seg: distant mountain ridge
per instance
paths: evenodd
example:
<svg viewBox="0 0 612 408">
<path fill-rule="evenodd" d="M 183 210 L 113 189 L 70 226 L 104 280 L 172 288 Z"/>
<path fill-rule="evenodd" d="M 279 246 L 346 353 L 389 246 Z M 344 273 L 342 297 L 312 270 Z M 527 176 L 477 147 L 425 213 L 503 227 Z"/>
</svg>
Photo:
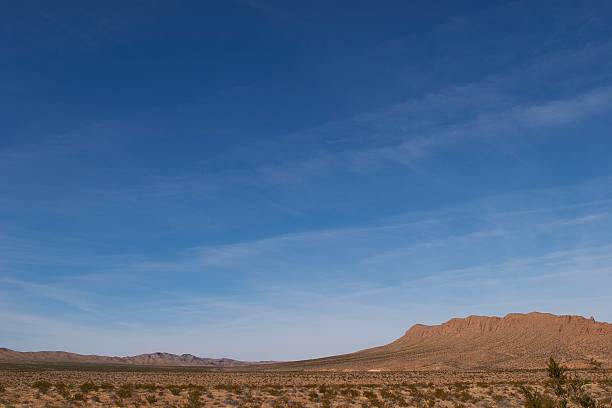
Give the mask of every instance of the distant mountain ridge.
<svg viewBox="0 0 612 408">
<path fill-rule="evenodd" d="M 567 366 L 577 368 L 588 367 L 593 360 L 602 364 L 602 368 L 612 368 L 612 324 L 570 315 L 559 316 L 546 313 L 533 312 L 524 314 L 514 312 L 503 317 L 473 316 L 452 319 L 439 325 L 414 325 L 401 337 L 389 344 L 348 354 L 315 359 L 282 363 L 264 362 L 245 362 L 222 358 L 218 359 L 196 357 L 190 354 L 153 353 L 127 357 L 112 357 L 76 354 L 58 351 L 19 352 L 0 347 L 0 362 L 25 363 L 80 363 L 142 365 L 147 366 L 238 367 L 252 367 L 257 370 L 258 364 L 267 364 L 261 369 L 274 370 L 296 369 L 305 370 L 461 370 L 484 369 L 520 369 L 543 368 L 548 358 L 553 356 Z"/>
<path fill-rule="evenodd" d="M 546 313 L 533 312 L 528 314 L 514 313 L 502 317 L 472 316 L 452 319 L 442 324 L 429 326 L 420 324 L 414 325 L 400 338 L 386 345 L 348 354 L 284 364 L 287 368 L 346 370 L 360 369 L 385 370 L 449 370 L 543 368 L 548 358 L 553 356 L 570 367 L 588 367 L 591 360 L 601 362 L 604 368 L 612 368 L 612 324 L 600 322 L 579 316 L 559 316 Z"/>
<path fill-rule="evenodd" d="M 19 352 L 5 348 L 0 348 L 0 362 L 21 363 L 72 363 L 95 364 L 116 364 L 133 365 L 156 366 L 181 366 L 204 367 L 231 367 L 248 365 L 256 363 L 235 360 L 226 358 L 207 358 L 199 357 L 189 354 L 178 355 L 169 353 L 158 352 L 154 353 L 123 357 L 114 357 L 94 355 L 85 355 L 60 351 Z"/>
</svg>

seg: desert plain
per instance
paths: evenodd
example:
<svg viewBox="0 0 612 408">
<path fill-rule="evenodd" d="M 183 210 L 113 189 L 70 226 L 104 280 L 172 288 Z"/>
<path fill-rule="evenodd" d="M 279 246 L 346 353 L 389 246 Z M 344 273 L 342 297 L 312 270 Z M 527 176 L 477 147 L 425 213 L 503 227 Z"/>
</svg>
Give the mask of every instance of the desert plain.
<svg viewBox="0 0 612 408">
<path fill-rule="evenodd" d="M 0 407 L 63 407 L 67 406 L 114 407 L 378 407 L 519 407 L 524 405 L 522 387 L 527 386 L 545 392 L 546 370 L 443 371 L 271 371 L 226 369 L 214 370 L 198 368 L 167 368 L 63 365 L 34 366 L 5 364 L 0 367 L 1 390 Z M 571 375 L 586 380 L 588 392 L 604 407 L 612 403 L 612 370 L 571 370 Z"/>
<path fill-rule="evenodd" d="M 493 317 L 472 316 L 433 326 L 415 325 L 397 340 L 386 345 L 343 355 L 291 362 L 246 363 L 228 359 L 207 359 L 185 354 L 152 353 L 129 357 L 92 356 L 61 352 L 20 352 L 0 348 L 0 407 L 313 407 L 514 407 L 541 408 L 570 407 L 599 408 L 612 406 L 612 325 L 579 316 L 558 316 L 540 313 L 530 313 Z"/>
</svg>

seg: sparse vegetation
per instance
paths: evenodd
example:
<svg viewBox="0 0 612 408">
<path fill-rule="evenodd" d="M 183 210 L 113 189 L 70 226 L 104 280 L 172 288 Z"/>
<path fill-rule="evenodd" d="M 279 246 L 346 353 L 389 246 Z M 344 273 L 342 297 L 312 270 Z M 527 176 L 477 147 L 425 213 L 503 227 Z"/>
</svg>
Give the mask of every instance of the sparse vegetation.
<svg viewBox="0 0 612 408">
<path fill-rule="evenodd" d="M 557 407 L 554 401 L 550 398 L 546 396 L 541 394 L 534 390 L 525 386 L 521 386 L 521 391 L 525 399 L 524 406 L 526 408 L 552 408 Z"/>
<path fill-rule="evenodd" d="M 435 398 L 442 400 L 448 399 L 447 398 L 447 393 L 445 390 L 438 388 L 437 387 L 434 391 L 434 394 Z"/>
<path fill-rule="evenodd" d="M 114 388 L 113 384 L 107 382 L 103 382 L 100 386 L 101 389 L 107 391 L 112 391 Z"/>
<path fill-rule="evenodd" d="M 136 384 L 135 387 L 136 389 L 143 390 L 150 392 L 154 392 L 157 390 L 157 386 L 155 384 L 149 383 L 145 383 L 143 384 Z"/>
<path fill-rule="evenodd" d="M 54 387 L 56 391 L 60 396 L 66 400 L 70 400 L 71 399 L 71 395 L 69 389 L 69 387 L 64 383 L 63 382 L 59 382 L 54 385 Z"/>
<path fill-rule="evenodd" d="M 34 382 L 32 385 L 33 388 L 37 389 L 40 393 L 45 394 L 46 394 L 51 387 L 51 383 L 47 381 L 42 381 L 41 380 Z"/>
<path fill-rule="evenodd" d="M 547 372 L 548 378 L 545 384 L 546 391 L 553 395 L 553 398 L 530 387 L 522 386 L 521 390 L 524 396 L 526 408 L 549 408 L 557 407 L 561 408 L 569 406 L 570 402 L 582 408 L 596 408 L 602 406 L 589 393 L 586 388 L 587 381 L 576 377 L 568 377 L 567 372 L 567 368 L 558 363 L 553 357 L 550 357 L 547 366 Z"/>
<path fill-rule="evenodd" d="M 183 389 L 179 386 L 174 385 L 170 385 L 166 387 L 171 393 L 172 395 L 177 396 L 181 394 L 182 390 Z"/>
<path fill-rule="evenodd" d="M 188 401 L 186 407 L 187 408 L 197 408 L 202 406 L 200 401 L 202 393 L 200 389 L 198 388 L 194 388 L 189 391 Z"/>
<path fill-rule="evenodd" d="M 14 371 L 0 371 L 5 391 L 0 397 L 0 405 L 40 407 L 49 406 L 110 406 L 133 407 L 153 406 L 190 408 L 232 406 L 250 408 L 298 408 L 302 407 L 335 408 L 365 407 L 374 408 L 408 407 L 507 408 L 523 406 L 530 408 L 612 408 L 612 383 L 609 369 L 568 370 L 556 361 L 551 359 L 546 370 L 522 370 L 458 372 L 367 372 L 361 371 L 343 372 L 303 371 L 299 372 L 201 371 L 180 370 L 160 371 L 60 371 L 46 370 L 22 372 Z"/>
<path fill-rule="evenodd" d="M 133 393 L 134 387 L 132 384 L 122 384 L 116 392 L 116 395 L 120 398 L 127 398 L 131 397 Z"/>
<path fill-rule="evenodd" d="M 93 391 L 97 391 L 99 387 L 95 384 L 92 382 L 85 382 L 79 387 L 81 392 L 84 394 L 86 394 Z"/>
<path fill-rule="evenodd" d="M 81 393 L 77 393 L 73 396 L 73 400 L 76 401 L 84 401 L 86 400 L 85 396 Z"/>
</svg>

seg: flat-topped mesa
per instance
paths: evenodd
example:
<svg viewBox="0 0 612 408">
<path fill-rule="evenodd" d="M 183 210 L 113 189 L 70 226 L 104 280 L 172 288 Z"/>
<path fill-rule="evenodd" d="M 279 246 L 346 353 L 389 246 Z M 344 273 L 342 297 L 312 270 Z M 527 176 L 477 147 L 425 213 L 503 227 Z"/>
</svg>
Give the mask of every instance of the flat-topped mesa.
<svg viewBox="0 0 612 408">
<path fill-rule="evenodd" d="M 401 337 L 388 344 L 348 354 L 284 364 L 288 368 L 339 370 L 432 370 L 543 369 L 551 356 L 571 368 L 588 368 L 599 365 L 604 368 L 612 368 L 612 324 L 599 322 L 594 319 L 577 316 L 558 316 L 546 313 L 533 312 L 524 314 L 514 312 L 503 317 L 473 316 L 451 319 L 445 323 L 430 326 L 421 324 L 414 325 Z"/>
<path fill-rule="evenodd" d="M 581 316 L 567 315 L 558 316 L 546 313 L 533 312 L 524 314 L 518 313 L 512 313 L 502 317 L 477 316 L 473 315 L 465 318 L 454 318 L 442 324 L 432 326 L 417 324 L 411 327 L 400 340 L 404 341 L 431 337 L 448 336 L 465 336 L 493 334 L 499 332 L 510 332 L 515 335 L 518 331 L 531 332 L 536 331 L 540 333 L 545 332 L 555 332 L 573 335 L 604 334 L 612 334 L 612 324 L 598 322 L 593 318 L 588 319 Z"/>
<path fill-rule="evenodd" d="M 503 317 L 473 316 L 451 319 L 445 323 L 430 326 L 421 324 L 414 325 L 400 338 L 384 346 L 355 353 L 360 365 L 378 368 L 409 369 L 421 369 L 542 368 L 549 356 L 554 356 L 571 367 L 588 367 L 592 360 L 601 361 L 604 367 L 612 367 L 612 324 L 608 323 L 598 322 L 593 318 L 569 315 L 559 316 L 546 313 L 533 312 L 524 314 L 514 312 Z"/>
</svg>

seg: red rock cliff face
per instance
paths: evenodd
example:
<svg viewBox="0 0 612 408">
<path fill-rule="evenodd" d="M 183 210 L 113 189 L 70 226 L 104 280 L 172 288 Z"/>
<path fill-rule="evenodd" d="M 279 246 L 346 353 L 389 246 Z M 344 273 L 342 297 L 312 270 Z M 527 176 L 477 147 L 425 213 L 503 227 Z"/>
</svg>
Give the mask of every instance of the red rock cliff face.
<svg viewBox="0 0 612 408">
<path fill-rule="evenodd" d="M 612 331 L 612 324 L 597 322 L 593 319 L 589 319 L 579 316 L 558 316 L 550 314 L 533 312 L 526 314 L 509 314 L 504 317 L 471 316 L 464 318 L 454 318 L 443 324 L 434 326 L 416 325 L 409 329 L 401 339 L 408 339 L 445 336 L 461 336 L 482 335 L 486 336 L 497 333 L 504 335 L 519 332 L 536 332 L 541 335 L 545 334 L 570 336 L 597 335 L 610 335 Z"/>
<path fill-rule="evenodd" d="M 407 368 L 433 367 L 448 368 L 528 368 L 542 367 L 549 355 L 555 356 L 571 366 L 587 366 L 589 360 L 593 358 L 608 365 L 612 362 L 612 324 L 604 323 L 578 316 L 560 316 L 535 312 L 526 314 L 509 314 L 502 318 L 498 317 L 472 316 L 452 319 L 443 324 L 434 326 L 416 325 L 411 328 L 400 338 L 389 345 L 378 348 L 379 352 L 398 354 L 399 359 L 397 363 Z"/>
<path fill-rule="evenodd" d="M 570 367 L 589 367 L 589 360 L 594 359 L 602 363 L 604 368 L 612 368 L 612 324 L 604 323 L 578 316 L 560 316 L 536 312 L 525 314 L 510 314 L 504 317 L 472 316 L 452 319 L 442 324 L 430 326 L 418 324 L 409 329 L 402 337 L 389 344 L 348 354 L 284 364 L 287 368 L 334 370 L 466 370 L 544 368 L 549 357 L 553 356 Z"/>
</svg>

